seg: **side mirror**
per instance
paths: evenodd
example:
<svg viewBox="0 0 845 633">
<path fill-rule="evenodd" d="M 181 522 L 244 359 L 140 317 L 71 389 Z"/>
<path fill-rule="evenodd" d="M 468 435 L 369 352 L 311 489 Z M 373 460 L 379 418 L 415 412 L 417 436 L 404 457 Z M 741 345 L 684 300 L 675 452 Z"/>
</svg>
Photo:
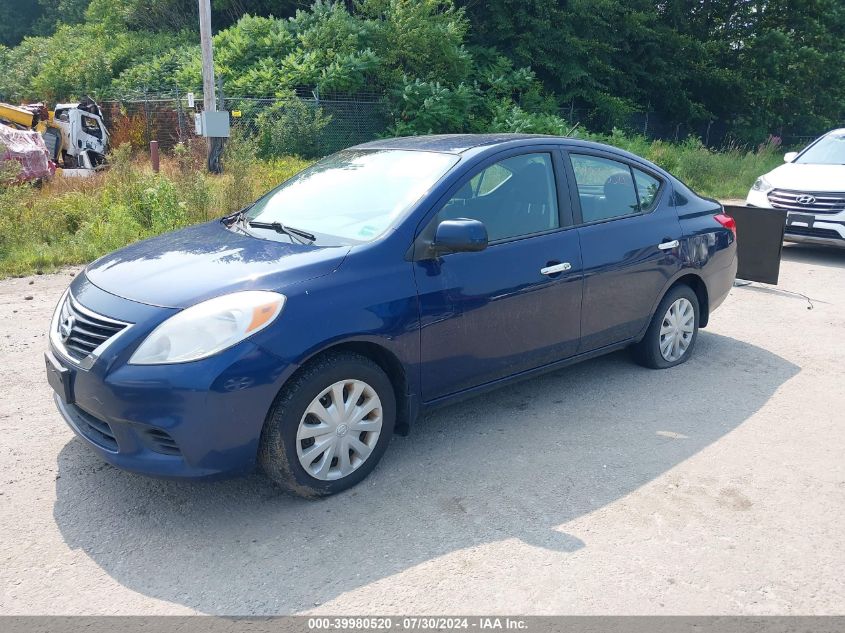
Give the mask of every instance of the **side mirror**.
<svg viewBox="0 0 845 633">
<path fill-rule="evenodd" d="M 458 252 L 475 252 L 484 250 L 488 245 L 488 236 L 486 228 L 481 221 L 469 219 L 458 219 L 454 220 L 445 220 L 439 223 L 436 229 L 434 239 L 430 249 L 436 254 Z"/>
<path fill-rule="evenodd" d="M 790 163 L 791 162 L 798 156 L 798 152 L 789 152 L 784 155 L 784 162 Z"/>
</svg>

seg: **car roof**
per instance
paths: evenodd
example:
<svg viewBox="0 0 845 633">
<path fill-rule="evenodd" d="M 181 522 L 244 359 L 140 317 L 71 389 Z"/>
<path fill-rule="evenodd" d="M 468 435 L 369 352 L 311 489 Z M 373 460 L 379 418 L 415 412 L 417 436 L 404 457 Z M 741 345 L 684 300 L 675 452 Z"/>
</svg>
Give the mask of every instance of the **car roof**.
<svg viewBox="0 0 845 633">
<path fill-rule="evenodd" d="M 449 134 L 410 136 L 380 139 L 355 146 L 356 148 L 377 149 L 400 149 L 434 151 L 453 153 L 462 153 L 481 146 L 494 145 L 521 139 L 556 138 L 560 137 L 545 137 L 541 135 L 506 133 L 494 133 L 492 134 Z"/>
<path fill-rule="evenodd" d="M 455 153 L 460 154 L 474 149 L 521 141 L 531 140 L 537 143 L 564 144 L 578 147 L 609 151 L 641 160 L 643 159 L 620 148 L 592 141 L 571 137 L 536 134 L 506 133 L 490 133 L 488 134 L 449 134 L 410 136 L 379 139 L 354 146 L 354 149 L 403 149 Z"/>
<path fill-rule="evenodd" d="M 349 149 L 391 149 L 441 152 L 458 154 L 477 153 L 499 145 L 515 146 L 528 144 L 527 140 L 540 144 L 564 144 L 573 148 L 590 149 L 609 152 L 638 162 L 665 176 L 672 175 L 650 161 L 620 148 L 592 141 L 570 137 L 535 134 L 505 133 L 493 133 L 491 134 L 450 134 L 411 136 L 380 139 L 357 145 Z"/>
</svg>

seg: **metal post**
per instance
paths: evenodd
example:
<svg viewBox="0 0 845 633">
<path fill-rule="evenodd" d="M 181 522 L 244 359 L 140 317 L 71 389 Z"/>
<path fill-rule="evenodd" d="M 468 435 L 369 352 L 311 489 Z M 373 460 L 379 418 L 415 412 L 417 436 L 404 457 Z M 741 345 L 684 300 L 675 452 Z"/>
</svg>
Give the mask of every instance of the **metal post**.
<svg viewBox="0 0 845 633">
<path fill-rule="evenodd" d="M 211 23 L 211 15 L 210 0 L 198 0 L 201 43 L 203 88 L 203 103 L 205 112 L 213 112 L 217 110 L 216 105 Z M 207 160 L 209 172 L 216 173 L 221 173 L 220 158 L 222 147 L 222 139 L 209 137 Z"/>
<path fill-rule="evenodd" d="M 151 140 L 150 143 L 150 153 L 151 165 L 154 173 L 158 173 L 160 168 L 159 145 L 157 140 Z"/>
<path fill-rule="evenodd" d="M 183 122 L 183 112 L 181 102 L 181 98 L 178 85 L 174 83 L 176 100 L 177 110 L 178 141 L 180 143 L 182 143 L 184 139 Z"/>
</svg>

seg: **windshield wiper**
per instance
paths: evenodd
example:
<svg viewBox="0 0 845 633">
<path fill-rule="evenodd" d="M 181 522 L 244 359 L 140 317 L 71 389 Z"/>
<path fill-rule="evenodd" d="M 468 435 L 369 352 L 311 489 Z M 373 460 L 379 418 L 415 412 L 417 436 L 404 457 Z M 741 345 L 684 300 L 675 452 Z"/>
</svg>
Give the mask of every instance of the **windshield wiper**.
<svg viewBox="0 0 845 633">
<path fill-rule="evenodd" d="M 229 215 L 223 217 L 221 220 L 227 226 L 231 226 L 235 224 L 239 223 L 244 219 L 247 212 L 255 205 L 257 201 L 254 201 L 241 209 Z"/>
<path fill-rule="evenodd" d="M 278 221 L 272 222 L 249 221 L 248 224 L 251 227 L 273 230 L 281 234 L 285 234 L 291 237 L 297 238 L 302 243 L 306 244 L 316 242 L 316 236 L 303 230 L 287 226 Z M 303 239 L 309 241 L 304 243 Z"/>
</svg>

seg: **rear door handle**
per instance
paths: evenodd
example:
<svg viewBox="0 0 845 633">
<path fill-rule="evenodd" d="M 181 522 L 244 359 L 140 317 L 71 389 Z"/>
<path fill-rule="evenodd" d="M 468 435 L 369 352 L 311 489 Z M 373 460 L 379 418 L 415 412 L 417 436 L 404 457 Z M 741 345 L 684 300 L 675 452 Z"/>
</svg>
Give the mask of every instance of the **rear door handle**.
<svg viewBox="0 0 845 633">
<path fill-rule="evenodd" d="M 671 241 L 663 242 L 658 245 L 658 249 L 663 250 L 667 250 L 675 248 L 679 246 L 679 240 L 673 240 Z"/>
<path fill-rule="evenodd" d="M 545 267 L 540 269 L 540 273 L 544 275 L 552 275 L 558 273 L 567 271 L 571 269 L 571 264 L 568 262 L 558 264 L 554 265 Z"/>
</svg>

